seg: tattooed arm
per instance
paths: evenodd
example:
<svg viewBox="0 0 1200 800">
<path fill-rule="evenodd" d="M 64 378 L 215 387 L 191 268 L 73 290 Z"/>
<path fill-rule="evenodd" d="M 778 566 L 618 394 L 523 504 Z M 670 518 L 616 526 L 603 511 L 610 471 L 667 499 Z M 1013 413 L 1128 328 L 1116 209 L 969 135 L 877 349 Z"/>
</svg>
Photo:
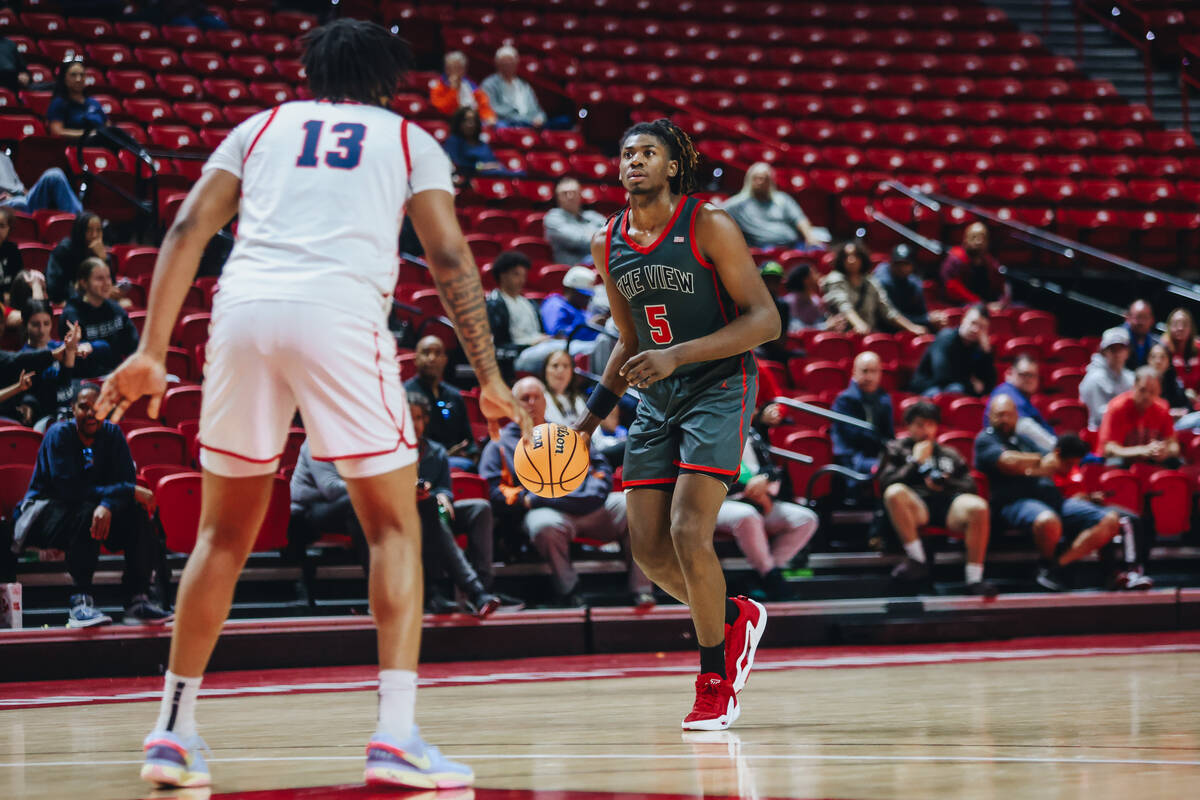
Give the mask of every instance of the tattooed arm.
<svg viewBox="0 0 1200 800">
<path fill-rule="evenodd" d="M 409 203 L 408 212 L 426 255 L 434 281 L 438 288 L 448 315 L 453 322 L 464 351 L 478 378 L 481 388 L 480 409 L 488 419 L 491 432 L 498 436 L 498 420 L 505 417 L 518 421 L 525 431 L 530 427 L 528 416 L 518 407 L 501 375 L 496 361 L 492 333 L 487 316 L 486 304 L 478 269 L 458 223 L 451 194 L 441 190 L 428 190 L 416 193 Z"/>
</svg>

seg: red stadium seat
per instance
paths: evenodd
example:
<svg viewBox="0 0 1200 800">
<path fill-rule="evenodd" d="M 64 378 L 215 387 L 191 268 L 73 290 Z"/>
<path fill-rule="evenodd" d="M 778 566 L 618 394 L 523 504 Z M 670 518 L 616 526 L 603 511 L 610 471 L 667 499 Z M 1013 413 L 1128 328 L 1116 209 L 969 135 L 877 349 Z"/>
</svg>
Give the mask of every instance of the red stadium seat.
<svg viewBox="0 0 1200 800">
<path fill-rule="evenodd" d="M 166 424 L 177 425 L 184 420 L 198 419 L 200 415 L 201 399 L 201 386 L 177 386 L 167 391 L 164 397 L 161 414 Z"/>
<path fill-rule="evenodd" d="M 32 459 L 30 462 L 21 464 L 0 464 L 0 524 L 8 523 L 13 512 L 24 496 L 31 482 L 34 469 L 34 464 Z"/>
<path fill-rule="evenodd" d="M 140 122 L 145 123 L 155 123 L 172 120 L 176 117 L 170 103 L 156 98 L 128 98 L 124 103 L 124 107 L 127 112 Z"/>
<path fill-rule="evenodd" d="M 1104 472 L 1100 477 L 1099 488 L 1106 498 L 1106 505 L 1115 505 L 1128 509 L 1137 513 L 1141 513 L 1143 504 L 1142 488 L 1136 476 L 1128 470 L 1111 469 Z"/>
<path fill-rule="evenodd" d="M 1081 400 L 1070 398 L 1063 398 L 1051 402 L 1046 410 L 1046 418 L 1058 433 L 1078 432 L 1086 430 L 1089 412 L 1086 405 Z"/>
<path fill-rule="evenodd" d="M 177 323 L 173 332 L 171 341 L 172 345 L 189 349 L 206 342 L 208 338 L 211 315 L 207 313 L 197 313 L 184 316 Z"/>
<path fill-rule="evenodd" d="M 26 137 L 44 134 L 42 123 L 34 116 L 17 114 L 13 115 L 0 116 L 0 141 L 18 141 Z"/>
<path fill-rule="evenodd" d="M 135 59 L 139 66 L 149 71 L 174 70 L 180 65 L 180 56 L 174 49 L 161 47 L 136 47 L 133 53 Z"/>
<path fill-rule="evenodd" d="M 161 28 L 161 36 L 163 40 L 174 47 L 186 50 L 197 48 L 204 39 L 204 33 L 200 28 L 193 26 L 165 25 Z"/>
<path fill-rule="evenodd" d="M 49 257 L 54 245 L 38 242 L 22 242 L 17 245 L 21 255 L 23 264 L 26 269 L 32 269 L 44 273 L 48 263 Z"/>
<path fill-rule="evenodd" d="M 249 94 L 255 100 L 267 106 L 275 106 L 296 98 L 290 86 L 283 83 L 267 83 L 255 82 L 249 84 Z"/>
<path fill-rule="evenodd" d="M 186 439 L 174 427 L 144 427 L 129 433 L 126 438 L 135 464 L 139 468 L 157 465 L 183 465 L 189 463 Z"/>
<path fill-rule="evenodd" d="M 970 467 L 974 468 L 974 442 L 978 431 L 982 426 L 982 410 L 978 418 L 968 430 L 951 430 L 940 434 L 937 438 L 937 443 L 942 446 L 951 448 L 960 454 Z"/>
<path fill-rule="evenodd" d="M 1155 534 L 1159 538 L 1176 538 L 1190 532 L 1192 528 L 1193 494 L 1192 481 L 1184 472 L 1173 470 L 1157 470 L 1149 479 L 1146 495 Z"/>
<path fill-rule="evenodd" d="M 198 75 L 209 75 L 219 73 L 229 68 L 220 53 L 209 51 L 184 51 L 181 55 L 181 61 L 189 70 Z"/>
<path fill-rule="evenodd" d="M 131 44 L 146 44 L 158 39 L 160 35 L 159 30 L 156 26 L 147 23 L 131 22 L 118 22 L 113 25 L 114 33 L 122 40 Z"/>
<path fill-rule="evenodd" d="M 212 98 L 214 102 L 229 103 L 242 103 L 248 101 L 249 95 L 245 84 L 241 81 L 230 79 L 209 79 L 203 81 L 203 88 Z"/>
<path fill-rule="evenodd" d="M 15 427 L 0 427 L 0 465 L 22 465 L 35 463 L 42 439 L 42 434 L 30 428 Z"/>
<path fill-rule="evenodd" d="M 977 432 L 983 427 L 984 412 L 988 404 L 987 400 L 983 398 L 959 398 L 951 402 L 943 421 L 943 426 L 948 429 L 952 429 L 960 431 Z"/>
<path fill-rule="evenodd" d="M 127 95 L 138 95 L 144 93 L 155 85 L 155 80 L 148 72 L 141 70 L 110 70 L 107 74 L 109 86 L 115 92 Z M 158 76 L 162 78 L 166 76 Z"/>
<path fill-rule="evenodd" d="M 199 147 L 201 142 L 197 133 L 190 127 L 178 125 L 149 125 L 147 129 L 151 142 L 156 145 L 170 149 L 178 149 L 190 147 Z"/>
<path fill-rule="evenodd" d="M 214 124 L 221 124 L 223 120 L 220 108 L 210 103 L 188 102 L 190 103 L 178 103 L 174 104 L 175 115 L 181 119 L 187 124 L 202 130 L 207 126 Z"/>
</svg>

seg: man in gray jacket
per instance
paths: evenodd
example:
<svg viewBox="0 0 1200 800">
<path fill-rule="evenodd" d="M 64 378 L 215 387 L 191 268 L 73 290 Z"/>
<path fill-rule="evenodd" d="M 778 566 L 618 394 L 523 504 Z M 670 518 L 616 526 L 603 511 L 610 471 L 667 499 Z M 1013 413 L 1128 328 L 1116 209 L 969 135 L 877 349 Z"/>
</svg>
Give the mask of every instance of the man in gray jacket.
<svg viewBox="0 0 1200 800">
<path fill-rule="evenodd" d="M 497 116 L 497 125 L 502 126 L 527 127 L 541 128 L 546 122 L 546 116 L 532 87 L 517 75 L 519 60 L 517 50 L 508 44 L 496 49 L 495 60 L 496 72 L 484 79 L 481 86 Z"/>
<path fill-rule="evenodd" d="M 552 248 L 555 262 L 568 265 L 593 264 L 590 249 L 592 236 L 605 225 L 606 218 L 596 210 L 583 210 L 580 184 L 574 177 L 563 177 L 555 187 L 555 196 L 557 207 L 546 213 L 543 222 L 546 238 Z"/>
<path fill-rule="evenodd" d="M 1118 395 L 1133 388 L 1134 375 L 1126 366 L 1130 353 L 1130 342 L 1128 330 L 1123 327 L 1114 327 L 1105 331 L 1102 336 L 1099 352 L 1094 354 L 1079 388 L 1080 398 L 1088 408 L 1088 423 L 1091 428 L 1099 427 L 1109 402 Z"/>
</svg>

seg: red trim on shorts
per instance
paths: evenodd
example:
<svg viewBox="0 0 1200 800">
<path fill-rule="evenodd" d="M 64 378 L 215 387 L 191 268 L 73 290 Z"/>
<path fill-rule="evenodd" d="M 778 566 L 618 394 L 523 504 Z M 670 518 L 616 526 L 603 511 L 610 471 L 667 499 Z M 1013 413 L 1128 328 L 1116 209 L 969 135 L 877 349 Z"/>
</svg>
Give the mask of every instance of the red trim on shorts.
<svg viewBox="0 0 1200 800">
<path fill-rule="evenodd" d="M 312 456 L 313 460 L 324 462 L 331 462 L 350 459 L 361 459 L 387 455 L 395 452 L 405 445 L 410 450 L 415 450 L 416 448 L 401 440 L 394 447 L 376 452 L 360 453 L 330 457 L 324 457 Z"/>
<path fill-rule="evenodd" d="M 741 414 L 739 418 L 739 458 L 741 458 L 745 445 L 745 427 L 744 423 L 746 408 L 746 398 L 748 387 L 748 375 L 746 367 L 746 359 L 747 355 L 743 353 L 742 360 L 742 376 L 743 390 L 741 410 Z"/>
<path fill-rule="evenodd" d="M 412 166 L 408 135 L 408 129 L 409 121 L 405 118 L 401 123 L 400 135 L 403 153 L 405 161 L 406 171 L 410 185 L 411 179 Z"/>
<path fill-rule="evenodd" d="M 680 200 L 674 213 L 657 240 L 648 246 L 644 247 L 637 244 L 629 235 L 628 230 L 630 213 L 627 211 L 624 217 L 622 232 L 624 238 L 631 248 L 642 254 L 650 254 L 657 246 L 663 242 L 674 226 L 684 207 L 688 198 L 684 195 Z"/>
<path fill-rule="evenodd" d="M 418 448 L 418 443 L 411 443 L 406 440 L 404 433 L 403 426 L 397 422 L 395 415 L 387 404 L 385 390 L 385 379 L 380 365 L 381 359 L 381 352 L 379 344 L 379 334 L 376 330 L 374 334 L 375 352 L 375 360 L 379 383 L 381 402 L 398 434 L 399 443 L 393 450 L 398 449 L 401 443 L 412 449 Z M 407 409 L 402 411 L 402 416 L 407 413 Z"/>
<path fill-rule="evenodd" d="M 689 223 L 689 245 L 694 256 L 700 264 L 710 270 L 715 270 L 715 265 L 704 257 L 700 251 L 696 240 L 695 231 L 696 218 L 703 204 L 704 203 L 698 201 L 693 209 Z"/>
<path fill-rule="evenodd" d="M 242 165 L 244 167 L 257 143 L 274 119 L 280 107 L 276 106 L 271 112 L 263 126 L 253 139 L 243 159 Z"/>
<path fill-rule="evenodd" d="M 262 459 L 251 458 L 232 451 L 222 449 L 210 446 L 198 441 L 199 447 L 221 455 L 233 457 L 250 463 L 259 464 L 267 464 L 273 461 L 281 459 L 283 455 L 282 451 L 279 455 L 270 458 Z"/>
<path fill-rule="evenodd" d="M 663 478 L 622 481 L 622 488 L 635 487 L 649 485 L 655 485 L 668 484 L 677 482 L 677 477 Z"/>
<path fill-rule="evenodd" d="M 672 463 L 679 467 L 702 472 L 708 472 L 731 476 L 739 474 L 740 470 L 727 470 L 715 467 L 708 466 L 696 465 L 677 460 Z"/>
<path fill-rule="evenodd" d="M 610 218 L 606 226 L 605 231 L 604 264 L 603 266 L 605 277 L 611 274 L 609 265 L 610 261 L 612 230 L 616 221 L 616 218 Z"/>
</svg>

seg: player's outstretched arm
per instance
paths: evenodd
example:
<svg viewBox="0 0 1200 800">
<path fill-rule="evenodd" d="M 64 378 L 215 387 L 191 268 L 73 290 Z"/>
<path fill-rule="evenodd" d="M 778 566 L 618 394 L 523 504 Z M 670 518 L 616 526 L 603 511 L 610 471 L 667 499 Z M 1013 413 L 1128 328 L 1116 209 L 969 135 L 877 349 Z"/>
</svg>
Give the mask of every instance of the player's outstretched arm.
<svg viewBox="0 0 1200 800">
<path fill-rule="evenodd" d="M 195 277 L 205 248 L 214 235 L 237 214 L 241 187 L 239 177 L 220 169 L 214 169 L 204 173 L 188 194 L 164 240 L 156 261 L 149 297 L 145 325 L 137 350 L 108 377 L 102 389 L 94 412 L 102 418 L 115 408 L 114 421 L 119 419 L 127 407 L 144 395 L 152 396 L 147 412 L 155 418 L 165 389 L 165 359 L 171 333 L 187 293 Z"/>
<path fill-rule="evenodd" d="M 476 264 L 458 223 L 451 194 L 438 188 L 416 193 L 410 200 L 408 212 L 425 252 L 433 279 L 469 361 L 477 376 L 481 388 L 480 409 L 488 419 L 493 438 L 498 437 L 498 420 L 506 417 L 518 422 L 526 433 L 532 428 L 529 417 L 514 399 L 500 372 L 495 356 L 493 336 L 487 317 L 485 298 Z"/>
<path fill-rule="evenodd" d="M 627 300 L 611 282 L 606 261 L 606 246 L 609 233 L 607 227 L 593 234 L 591 249 L 594 264 L 598 265 L 608 295 L 612 318 L 620 336 L 607 363 L 598 390 L 602 387 L 618 397 L 624 394 L 628 385 L 620 370 L 638 351 L 636 328 L 633 321 L 633 315 Z M 601 417 L 589 410 L 576 422 L 575 429 L 590 436 L 601 421 Z"/>
<path fill-rule="evenodd" d="M 637 388 L 643 388 L 672 374 L 679 366 L 690 363 L 723 359 L 749 351 L 779 336 L 781 321 L 777 308 L 756 267 L 740 230 L 731 217 L 724 211 L 705 205 L 698 214 L 695 228 L 698 247 L 714 265 L 721 283 L 740 312 L 737 318 L 713 333 L 660 350 L 651 350 L 631 357 L 621 371 L 628 384 Z"/>
</svg>

